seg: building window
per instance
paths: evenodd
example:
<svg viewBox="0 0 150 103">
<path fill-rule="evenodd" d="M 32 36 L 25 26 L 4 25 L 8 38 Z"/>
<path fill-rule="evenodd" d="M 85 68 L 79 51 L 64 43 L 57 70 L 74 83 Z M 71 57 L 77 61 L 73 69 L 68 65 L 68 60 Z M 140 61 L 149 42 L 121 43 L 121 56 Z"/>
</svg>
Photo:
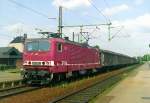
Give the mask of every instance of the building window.
<svg viewBox="0 0 150 103">
<path fill-rule="evenodd" d="M 63 44 L 59 43 L 57 45 L 57 50 L 60 52 L 62 52 L 62 45 Z"/>
</svg>

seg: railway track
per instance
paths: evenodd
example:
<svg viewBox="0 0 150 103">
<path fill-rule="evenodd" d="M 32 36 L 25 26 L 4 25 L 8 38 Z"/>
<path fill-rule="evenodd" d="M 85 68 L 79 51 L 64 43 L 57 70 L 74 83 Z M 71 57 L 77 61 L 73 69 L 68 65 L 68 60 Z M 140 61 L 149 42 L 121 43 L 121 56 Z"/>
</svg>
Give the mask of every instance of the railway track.
<svg viewBox="0 0 150 103">
<path fill-rule="evenodd" d="M 5 89 L 1 89 L 0 92 L 0 99 L 11 96 L 22 93 L 27 92 L 34 90 L 39 89 L 39 87 L 31 87 L 23 86 L 19 86 L 17 87 Z"/>
<path fill-rule="evenodd" d="M 92 99 L 98 95 L 103 92 L 112 85 L 116 83 L 117 82 L 122 79 L 123 75 L 122 74 L 126 72 L 130 72 L 128 71 L 133 70 L 131 68 L 129 69 L 120 71 L 117 73 L 115 73 L 110 76 L 104 77 L 106 78 L 101 81 L 98 81 L 95 83 L 91 85 L 86 87 L 86 86 L 85 84 L 85 88 L 83 88 L 79 90 L 74 91 L 68 94 L 58 97 L 48 103 L 87 103 L 92 100 Z"/>
</svg>

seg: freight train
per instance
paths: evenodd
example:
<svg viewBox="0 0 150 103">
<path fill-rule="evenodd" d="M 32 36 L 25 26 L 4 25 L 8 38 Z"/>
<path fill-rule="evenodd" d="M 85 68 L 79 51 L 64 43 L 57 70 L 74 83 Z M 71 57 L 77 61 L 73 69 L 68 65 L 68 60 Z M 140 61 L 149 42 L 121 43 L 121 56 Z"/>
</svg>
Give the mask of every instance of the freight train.
<svg viewBox="0 0 150 103">
<path fill-rule="evenodd" d="M 49 38 L 31 39 L 27 39 L 25 42 L 25 46 L 23 56 L 23 64 L 24 68 L 23 77 L 25 81 L 29 84 L 35 84 L 33 83 L 43 84 L 47 84 L 51 81 L 53 80 L 58 81 L 62 79 L 63 78 L 69 78 L 73 76 L 84 75 L 84 74 L 97 72 L 99 70 L 103 67 L 108 67 L 123 66 L 136 63 L 136 59 L 131 57 L 113 52 L 92 47 L 88 45 L 87 44 L 74 42 L 67 39 L 60 38 L 55 36 L 56 37 Z"/>
</svg>

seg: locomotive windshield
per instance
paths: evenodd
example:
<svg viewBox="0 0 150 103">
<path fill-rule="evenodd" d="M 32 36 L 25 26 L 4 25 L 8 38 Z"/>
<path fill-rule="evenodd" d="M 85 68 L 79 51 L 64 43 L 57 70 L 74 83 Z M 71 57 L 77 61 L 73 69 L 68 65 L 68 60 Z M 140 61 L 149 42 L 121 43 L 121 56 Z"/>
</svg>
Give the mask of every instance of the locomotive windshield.
<svg viewBox="0 0 150 103">
<path fill-rule="evenodd" d="M 27 51 L 48 51 L 50 47 L 50 43 L 47 41 L 31 41 L 33 42 L 28 42 L 26 43 L 26 47 Z"/>
</svg>

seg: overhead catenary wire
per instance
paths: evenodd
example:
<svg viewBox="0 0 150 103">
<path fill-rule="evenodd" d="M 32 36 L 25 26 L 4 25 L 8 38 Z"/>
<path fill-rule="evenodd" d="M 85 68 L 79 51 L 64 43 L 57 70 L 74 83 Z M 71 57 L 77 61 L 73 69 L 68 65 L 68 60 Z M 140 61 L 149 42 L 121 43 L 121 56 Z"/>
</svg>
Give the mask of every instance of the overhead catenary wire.
<svg viewBox="0 0 150 103">
<path fill-rule="evenodd" d="M 51 18 L 47 15 L 34 9 L 27 6 L 14 0 L 7 0 L 10 2 L 17 5 L 18 6 L 19 6 L 28 10 L 35 13 L 48 19 L 57 19 L 55 18 Z"/>
<path fill-rule="evenodd" d="M 88 0 L 91 5 L 97 10 L 99 14 L 103 16 L 107 23 L 108 27 L 109 39 L 107 40 L 110 40 L 110 25 L 112 25 L 110 18 L 106 17 L 100 9 L 98 8 L 97 7 L 92 1 L 93 0 Z"/>
<path fill-rule="evenodd" d="M 114 37 L 118 36 L 116 35 L 118 34 L 123 30 L 124 26 L 121 26 L 121 27 L 113 36 L 108 39 L 112 40 Z"/>
<path fill-rule="evenodd" d="M 87 26 L 89 25 L 84 25 L 80 24 L 82 25 L 76 25 L 68 26 L 69 27 L 81 27 L 79 28 L 86 26 Z M 76 11 L 66 8 L 65 9 L 69 11 L 71 10 L 70 14 L 71 12 L 72 14 L 72 12 L 79 15 L 79 12 L 74 12 Z M 83 19 L 81 20 L 87 23 L 92 24 L 90 23 L 89 22 L 86 18 L 86 20 L 81 17 L 77 16 L 81 19 Z M 97 29 L 98 29 L 97 25 L 96 28 L 91 28 L 89 29 L 95 29 L 93 30 L 92 32 L 93 34 L 96 30 L 94 30 Z M 77 35 L 81 34 L 81 32 L 78 34 Z M 63 26 L 65 26 L 68 27 L 65 25 Z M 89 17 L 89 16 L 88 15 L 88 17 Z M 94 25 L 93 24 L 93 26 L 94 26 Z M 84 28 L 82 28 L 82 29 L 83 29 Z M 91 33 L 90 32 L 90 34 L 91 34 Z M 84 38 L 85 38 L 85 37 L 84 36 Z"/>
<path fill-rule="evenodd" d="M 45 14 L 36 10 L 25 5 L 21 3 L 14 0 L 7 0 L 10 2 L 17 5 L 30 11 L 42 16 L 46 18 L 53 19 L 57 19 L 55 18 L 49 18 L 48 15 Z M 107 22 L 108 20 L 108 18 L 101 12 L 102 11 L 98 9 L 92 1 L 88 0 L 91 4 L 100 14 L 101 15 L 106 19 Z M 109 20 L 109 22 L 110 22 L 110 21 Z"/>
<path fill-rule="evenodd" d="M 79 12 L 76 12 L 72 10 L 67 8 L 65 9 L 69 11 L 69 13 L 72 13 L 73 14 L 75 13 L 76 15 L 80 15 Z M 82 18 L 82 17 L 78 16 L 79 19 L 85 22 L 86 24 L 87 22 L 90 23 L 86 18 Z M 71 11 L 71 12 L 70 12 Z"/>
<path fill-rule="evenodd" d="M 109 3 L 105 0 L 103 0 L 105 4 L 109 9 L 110 7 Z M 107 17 L 110 23 L 111 19 L 110 16 L 107 16 Z"/>
<path fill-rule="evenodd" d="M 117 34 L 121 33 L 122 30 L 126 28 L 123 28 L 124 26 L 116 26 L 112 28 L 117 28 L 117 27 L 121 27 L 121 29 L 120 30 L 119 29 L 117 33 L 115 33 L 115 35 L 113 35 L 111 39 L 113 39 L 114 37 L 116 37 Z M 108 2 L 107 0 L 103 0 L 105 4 L 108 8 L 111 8 L 110 4 Z M 130 34 L 124 31 L 126 35 L 127 34 L 127 36 L 124 36 L 124 37 L 128 37 L 128 34 L 130 36 Z M 109 19 L 110 19 L 110 16 Z M 122 37 L 123 37 L 123 36 Z"/>
<path fill-rule="evenodd" d="M 93 0 L 88 0 L 91 5 L 96 9 L 101 16 L 103 16 L 107 23 L 108 20 L 109 22 L 110 24 L 110 20 L 103 14 L 101 10 L 96 7 L 96 5 L 91 1 Z"/>
</svg>

